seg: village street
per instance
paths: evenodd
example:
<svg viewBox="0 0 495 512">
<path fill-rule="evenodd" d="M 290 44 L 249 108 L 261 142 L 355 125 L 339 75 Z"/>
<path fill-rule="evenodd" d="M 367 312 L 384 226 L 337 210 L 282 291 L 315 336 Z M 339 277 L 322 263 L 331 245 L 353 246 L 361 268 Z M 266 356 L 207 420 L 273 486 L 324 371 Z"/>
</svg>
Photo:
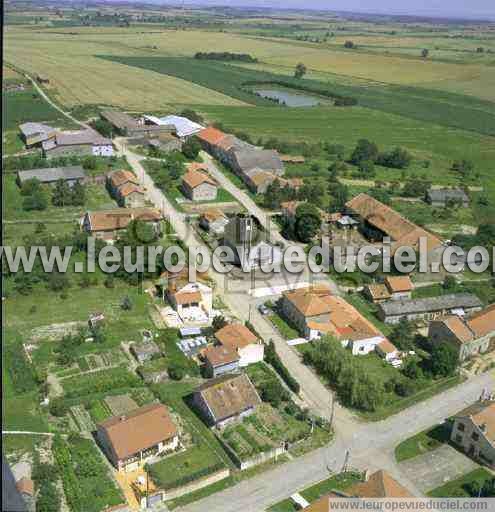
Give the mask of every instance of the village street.
<svg viewBox="0 0 495 512">
<path fill-rule="evenodd" d="M 374 470 L 384 469 L 416 494 L 421 492 L 402 473 L 394 458 L 394 448 L 398 443 L 414 434 L 440 422 L 477 400 L 485 388 L 493 389 L 493 374 L 487 373 L 475 377 L 456 387 L 409 408 L 381 422 L 369 423 L 362 422 L 346 409 L 336 404 L 332 423 L 336 432 L 334 441 L 328 446 L 314 451 L 299 459 L 293 460 L 260 475 L 242 482 L 237 485 L 180 509 L 189 512 L 197 512 L 210 509 L 216 512 L 262 511 L 272 504 L 311 484 L 342 470 L 348 451 L 349 467 Z M 300 358 L 275 329 L 256 309 L 257 302 L 252 293 L 250 280 L 234 280 L 212 271 L 211 276 L 217 283 L 216 290 L 235 316 L 243 320 L 249 319 L 265 341 L 273 340 L 283 362 L 301 386 L 301 395 L 314 413 L 329 418 L 331 414 L 332 394 L 312 371 L 302 363 Z M 162 192 L 156 188 L 140 162 L 144 157 L 132 153 L 122 140 L 116 140 L 116 146 L 125 156 L 146 190 L 148 197 L 170 222 L 177 235 L 189 246 L 204 246 L 187 222 L 185 215 L 176 211 Z M 250 205 L 246 194 L 229 182 L 228 191 L 249 210 Z M 214 163 L 210 160 L 207 165 L 216 179 L 220 171 L 213 172 Z M 263 288 L 277 284 L 270 280 L 262 283 Z M 294 277 L 301 282 L 301 276 Z"/>
</svg>

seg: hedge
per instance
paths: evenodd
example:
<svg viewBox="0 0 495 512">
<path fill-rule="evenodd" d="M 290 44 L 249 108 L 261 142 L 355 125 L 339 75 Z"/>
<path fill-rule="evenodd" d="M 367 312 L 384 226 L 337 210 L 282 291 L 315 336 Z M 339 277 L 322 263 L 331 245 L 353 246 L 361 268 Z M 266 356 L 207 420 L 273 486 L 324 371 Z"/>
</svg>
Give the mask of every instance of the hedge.
<svg viewBox="0 0 495 512">
<path fill-rule="evenodd" d="M 272 366 L 287 385 L 295 394 L 299 393 L 300 389 L 300 385 L 292 376 L 280 359 L 276 351 L 273 341 L 271 341 L 265 352 L 265 360 Z"/>
</svg>

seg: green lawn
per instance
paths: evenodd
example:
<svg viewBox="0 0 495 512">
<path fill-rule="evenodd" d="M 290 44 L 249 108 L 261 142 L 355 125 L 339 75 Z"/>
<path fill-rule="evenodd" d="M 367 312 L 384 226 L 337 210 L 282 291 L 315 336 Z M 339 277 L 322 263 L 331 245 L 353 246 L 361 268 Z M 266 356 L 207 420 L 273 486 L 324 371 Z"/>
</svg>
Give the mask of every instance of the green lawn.
<svg viewBox="0 0 495 512">
<path fill-rule="evenodd" d="M 443 444 L 449 442 L 450 436 L 450 426 L 446 424 L 438 425 L 419 433 L 412 437 L 407 439 L 399 444 L 395 449 L 395 457 L 398 462 L 402 462 L 433 450 L 439 447 Z"/>
<path fill-rule="evenodd" d="M 286 321 L 279 315 L 277 313 L 273 313 L 268 316 L 268 318 L 272 324 L 276 327 L 279 332 L 285 339 L 290 340 L 300 337 L 299 333 L 294 329 L 288 325 Z"/>
<path fill-rule="evenodd" d="M 299 492 L 310 504 L 333 490 L 344 491 L 361 480 L 361 475 L 352 472 L 348 473 L 343 473 L 335 475 Z M 267 509 L 267 512 L 294 512 L 298 510 L 293 501 L 289 498 L 273 505 Z"/>
<path fill-rule="evenodd" d="M 466 498 L 473 497 L 478 497 L 470 494 L 468 487 L 468 485 L 474 482 L 478 482 L 482 483 L 493 478 L 493 476 L 490 472 L 483 468 L 479 468 L 459 478 L 444 485 L 434 489 L 427 493 L 428 496 L 437 498 L 458 497 Z"/>
<path fill-rule="evenodd" d="M 345 295 L 345 300 L 353 306 L 366 318 L 370 321 L 386 336 L 390 334 L 393 329 L 390 325 L 380 321 L 376 315 L 377 310 L 377 306 L 368 301 L 359 294 L 355 293 Z"/>
<path fill-rule="evenodd" d="M 413 292 L 413 298 L 421 298 L 434 297 L 454 293 L 473 293 L 486 305 L 495 302 L 495 288 L 493 279 L 479 282 L 473 281 L 463 281 L 462 283 L 458 284 L 452 289 L 446 289 L 440 284 L 423 287 L 417 287 Z"/>
<path fill-rule="evenodd" d="M 17 129 L 18 125 L 28 121 L 35 122 L 45 122 L 56 127 L 76 129 L 78 126 L 71 122 L 64 116 L 45 101 L 32 87 L 20 92 L 8 92 L 2 94 L 3 102 L 3 109 L 2 120 L 4 129 Z"/>
</svg>

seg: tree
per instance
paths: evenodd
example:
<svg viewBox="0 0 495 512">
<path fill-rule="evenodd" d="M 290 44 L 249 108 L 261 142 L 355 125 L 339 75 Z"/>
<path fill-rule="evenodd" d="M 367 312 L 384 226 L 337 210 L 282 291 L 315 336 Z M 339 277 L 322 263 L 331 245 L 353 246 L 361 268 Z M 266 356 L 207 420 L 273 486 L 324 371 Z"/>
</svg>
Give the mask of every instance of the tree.
<svg viewBox="0 0 495 512">
<path fill-rule="evenodd" d="M 182 152 L 185 157 L 191 160 L 195 160 L 198 156 L 201 150 L 201 146 L 198 140 L 194 137 L 190 137 L 182 146 Z"/>
<path fill-rule="evenodd" d="M 129 296 L 126 296 L 122 299 L 121 304 L 121 309 L 128 311 L 132 309 L 133 305 L 132 301 Z"/>
<path fill-rule="evenodd" d="M 445 343 L 435 343 L 431 353 L 431 358 L 429 362 L 429 368 L 434 377 L 447 377 L 453 375 L 457 368 L 459 360 L 457 350 L 449 344 Z"/>
<path fill-rule="evenodd" d="M 412 358 L 407 358 L 402 369 L 403 374 L 410 379 L 417 380 L 421 379 L 423 376 L 423 372 L 417 360 Z"/>
<path fill-rule="evenodd" d="M 399 322 L 389 335 L 390 341 L 394 344 L 400 349 L 406 351 L 414 349 L 414 331 L 409 321 L 405 318 L 401 318 Z"/>
<path fill-rule="evenodd" d="M 378 148 L 375 143 L 373 143 L 366 139 L 360 139 L 357 144 L 352 154 L 350 159 L 351 163 L 355 165 L 359 165 L 363 161 L 370 161 L 374 162 L 378 156 Z"/>
<path fill-rule="evenodd" d="M 109 138 L 111 138 L 113 133 L 113 127 L 111 123 L 106 120 L 102 119 L 97 119 L 91 123 L 91 126 L 104 137 Z"/>
<path fill-rule="evenodd" d="M 71 200 L 71 204 L 74 206 L 83 206 L 85 203 L 85 188 L 79 181 L 77 182 L 76 182 L 72 188 Z"/>
<path fill-rule="evenodd" d="M 457 281 L 454 276 L 450 275 L 447 275 L 444 279 L 443 284 L 443 288 L 446 290 L 452 291 L 456 289 L 457 287 Z"/>
<path fill-rule="evenodd" d="M 330 181 L 328 187 L 328 192 L 330 196 L 330 200 L 329 209 L 330 212 L 338 212 L 342 210 L 347 202 L 349 198 L 349 191 L 347 186 L 337 181 Z"/>
<path fill-rule="evenodd" d="M 321 227 L 321 216 L 317 207 L 311 203 L 304 203 L 297 206 L 295 217 L 295 232 L 300 241 L 306 243 L 310 242 L 318 233 Z"/>
<path fill-rule="evenodd" d="M 175 361 L 172 361 L 169 365 L 167 369 L 168 374 L 171 379 L 179 381 L 183 379 L 185 377 L 186 371 L 184 367 L 179 363 Z"/>
<path fill-rule="evenodd" d="M 70 188 L 68 184 L 64 179 L 59 179 L 56 183 L 54 191 L 52 197 L 52 203 L 56 206 L 63 207 L 72 203 L 72 193 Z"/>
<path fill-rule="evenodd" d="M 370 178 L 374 177 L 376 173 L 373 161 L 368 160 L 364 160 L 360 162 L 358 166 L 360 175 L 364 178 Z"/>
<path fill-rule="evenodd" d="M 46 209 L 48 205 L 48 201 L 46 195 L 43 191 L 39 190 L 30 195 L 26 196 L 22 204 L 24 210 L 29 211 L 36 210 L 41 211 Z"/>
<path fill-rule="evenodd" d="M 87 170 L 96 170 L 98 162 L 96 156 L 92 155 L 88 155 L 83 159 L 82 164 L 83 168 Z"/>
<path fill-rule="evenodd" d="M 376 162 L 380 165 L 391 168 L 402 169 L 408 168 L 412 160 L 412 156 L 403 148 L 397 147 L 392 151 L 388 153 L 382 153 L 377 156 Z"/>
<path fill-rule="evenodd" d="M 340 144 L 327 144 L 325 145 L 325 149 L 331 158 L 332 157 L 333 157 L 340 161 L 344 159 L 345 153 L 345 146 Z"/>
<path fill-rule="evenodd" d="M 350 40 L 348 40 L 344 42 L 344 47 L 348 49 L 354 49 L 356 46 L 354 42 Z"/>
<path fill-rule="evenodd" d="M 429 55 L 429 50 L 427 49 L 423 49 L 421 53 L 421 56 L 426 59 Z"/>
<path fill-rule="evenodd" d="M 300 79 L 307 73 L 307 69 L 305 65 L 302 63 L 298 63 L 296 66 L 295 70 L 294 75 L 295 78 Z"/>
<path fill-rule="evenodd" d="M 227 322 L 223 315 L 217 315 L 213 318 L 212 325 L 213 331 L 215 332 L 221 329 L 227 325 Z"/>
<path fill-rule="evenodd" d="M 473 162 L 469 160 L 464 159 L 462 160 L 455 160 L 452 166 L 452 170 L 453 170 L 457 172 L 462 176 L 460 177 L 466 178 L 470 176 L 473 172 L 474 170 L 474 166 Z"/>
<path fill-rule="evenodd" d="M 33 193 L 39 192 L 41 188 L 41 184 L 39 180 L 36 178 L 32 178 L 27 180 L 22 184 L 20 191 L 21 195 L 25 196 L 29 196 L 35 194 Z"/>
</svg>

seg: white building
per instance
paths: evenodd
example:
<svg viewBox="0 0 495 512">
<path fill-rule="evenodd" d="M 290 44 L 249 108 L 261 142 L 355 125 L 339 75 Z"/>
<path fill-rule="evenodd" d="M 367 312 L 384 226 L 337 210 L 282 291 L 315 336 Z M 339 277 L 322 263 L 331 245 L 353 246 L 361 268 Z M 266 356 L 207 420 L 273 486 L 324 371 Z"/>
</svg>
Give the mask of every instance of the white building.
<svg viewBox="0 0 495 512">
<path fill-rule="evenodd" d="M 184 117 L 173 115 L 171 115 L 161 118 L 145 115 L 144 117 L 145 123 L 161 126 L 173 126 L 177 135 L 180 139 L 184 139 L 193 135 L 194 135 L 204 129 L 203 126 Z"/>
</svg>

